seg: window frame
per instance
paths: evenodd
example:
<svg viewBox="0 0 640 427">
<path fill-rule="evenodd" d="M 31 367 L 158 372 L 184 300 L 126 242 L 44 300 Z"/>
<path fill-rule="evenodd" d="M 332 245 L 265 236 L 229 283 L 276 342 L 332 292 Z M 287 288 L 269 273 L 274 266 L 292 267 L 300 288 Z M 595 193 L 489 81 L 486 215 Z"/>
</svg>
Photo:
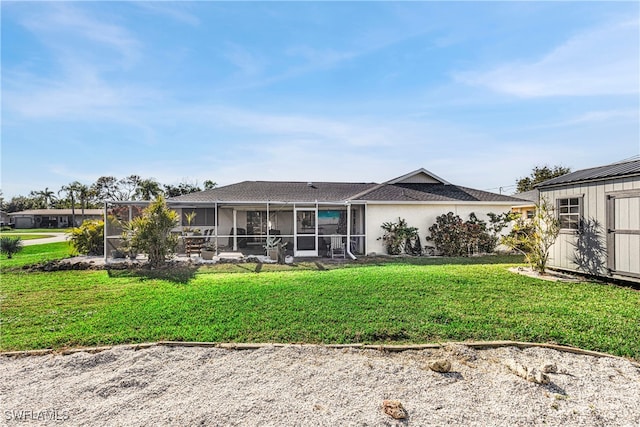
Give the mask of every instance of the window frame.
<svg viewBox="0 0 640 427">
<path fill-rule="evenodd" d="M 559 227 L 561 231 L 565 231 L 576 232 L 581 230 L 582 226 L 584 203 L 584 195 L 575 195 L 573 196 L 567 196 L 556 199 L 557 218 L 559 222 Z"/>
</svg>

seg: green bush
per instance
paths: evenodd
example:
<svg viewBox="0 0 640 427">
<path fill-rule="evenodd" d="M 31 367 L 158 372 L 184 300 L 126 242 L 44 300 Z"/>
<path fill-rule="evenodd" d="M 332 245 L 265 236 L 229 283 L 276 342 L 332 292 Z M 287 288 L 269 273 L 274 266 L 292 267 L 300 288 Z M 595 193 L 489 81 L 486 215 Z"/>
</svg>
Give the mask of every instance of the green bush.
<svg viewBox="0 0 640 427">
<path fill-rule="evenodd" d="M 468 253 L 466 241 L 466 227 L 462 219 L 451 211 L 446 214 L 441 215 L 436 218 L 436 223 L 428 229 L 430 233 L 427 239 L 433 241 L 437 249 L 445 256 L 466 256 Z"/>
<path fill-rule="evenodd" d="M 72 229 L 69 233 L 69 241 L 76 251 L 81 254 L 92 255 L 100 255 L 104 254 L 104 221 L 100 220 L 85 220 L 80 226 Z"/>
<path fill-rule="evenodd" d="M 494 214 L 489 212 L 490 223 L 479 219 L 473 212 L 469 216 L 469 221 L 464 221 L 452 212 L 436 217 L 436 223 L 429 228 L 430 235 L 426 239 L 433 241 L 437 249 L 445 256 L 466 256 L 476 253 L 490 253 L 494 252 L 499 240 L 499 234 L 513 218 L 512 213 Z"/>
<path fill-rule="evenodd" d="M 383 240 L 386 250 L 389 255 L 400 255 L 403 251 L 412 255 L 420 255 L 422 250 L 418 233 L 418 228 L 408 226 L 406 220 L 398 217 L 398 223 L 386 222 L 381 225 L 381 227 L 384 231 L 384 235 L 377 240 Z"/>
<path fill-rule="evenodd" d="M 0 253 L 7 255 L 7 258 L 10 259 L 12 258 L 14 254 L 19 253 L 23 249 L 23 245 L 21 237 L 0 237 Z"/>
<path fill-rule="evenodd" d="M 129 236 L 128 245 L 130 251 L 147 253 L 150 266 L 158 266 L 164 263 L 167 257 L 175 253 L 178 242 L 178 238 L 169 232 L 178 225 L 179 215 L 174 211 L 169 209 L 166 205 L 165 199 L 160 195 L 143 211 L 142 216 L 137 217 L 130 221 L 126 228 Z"/>
</svg>

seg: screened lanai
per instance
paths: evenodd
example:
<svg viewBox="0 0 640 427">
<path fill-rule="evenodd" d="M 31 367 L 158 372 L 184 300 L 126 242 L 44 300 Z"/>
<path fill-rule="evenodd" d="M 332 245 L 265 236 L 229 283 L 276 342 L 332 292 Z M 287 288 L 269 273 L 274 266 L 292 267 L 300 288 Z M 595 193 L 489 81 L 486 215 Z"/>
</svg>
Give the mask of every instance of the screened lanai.
<svg viewBox="0 0 640 427">
<path fill-rule="evenodd" d="M 217 254 L 233 252 L 245 255 L 265 255 L 265 245 L 269 236 L 274 236 L 285 245 L 286 254 L 298 257 L 317 257 L 330 256 L 331 241 L 338 236 L 343 243 L 348 256 L 364 255 L 365 251 L 365 205 L 341 202 L 305 203 L 263 201 L 259 202 L 179 202 L 168 200 L 167 205 L 179 214 L 179 225 L 171 231 L 179 237 L 178 256 L 192 255 L 189 250 L 190 242 L 197 241 L 202 246 L 211 246 Z M 123 235 L 126 223 L 140 214 L 148 202 L 110 202 L 105 205 L 105 256 L 106 260 L 123 255 Z"/>
</svg>

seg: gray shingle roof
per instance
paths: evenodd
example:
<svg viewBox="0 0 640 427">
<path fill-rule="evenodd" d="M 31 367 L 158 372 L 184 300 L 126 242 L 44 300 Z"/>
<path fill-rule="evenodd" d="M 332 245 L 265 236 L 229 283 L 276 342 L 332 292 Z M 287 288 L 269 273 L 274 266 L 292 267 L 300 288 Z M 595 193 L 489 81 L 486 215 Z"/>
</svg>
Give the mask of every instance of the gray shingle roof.
<svg viewBox="0 0 640 427">
<path fill-rule="evenodd" d="M 449 184 L 410 184 L 406 183 L 392 184 L 324 182 L 314 182 L 311 187 L 305 182 L 244 181 L 239 183 L 200 192 L 193 193 L 168 199 L 174 202 L 244 202 L 251 201 L 316 202 L 340 202 L 348 200 L 369 201 L 425 202 L 434 201 L 450 201 L 455 202 L 464 201 L 505 202 L 522 203 L 521 199 Z"/>
<path fill-rule="evenodd" d="M 636 175 L 640 175 L 640 159 L 633 159 L 635 160 L 625 161 L 608 165 L 580 170 L 539 183 L 536 187 L 541 188 L 561 184 L 577 183 L 580 182 L 622 177 Z"/>
<path fill-rule="evenodd" d="M 306 182 L 253 181 L 242 182 L 208 190 L 175 197 L 168 200 L 179 202 L 212 202 L 217 201 L 226 202 L 259 201 L 312 202 L 338 202 L 347 200 L 354 195 L 374 187 L 376 183 L 351 183 L 329 182 L 313 182 L 311 186 Z"/>
<path fill-rule="evenodd" d="M 521 203 L 522 200 L 509 196 L 497 194 L 465 187 L 448 184 L 404 184 L 385 184 L 357 198 L 357 200 L 378 201 L 396 201 L 400 202 L 423 201 L 450 201 L 454 202 L 461 201 L 506 202 Z"/>
</svg>

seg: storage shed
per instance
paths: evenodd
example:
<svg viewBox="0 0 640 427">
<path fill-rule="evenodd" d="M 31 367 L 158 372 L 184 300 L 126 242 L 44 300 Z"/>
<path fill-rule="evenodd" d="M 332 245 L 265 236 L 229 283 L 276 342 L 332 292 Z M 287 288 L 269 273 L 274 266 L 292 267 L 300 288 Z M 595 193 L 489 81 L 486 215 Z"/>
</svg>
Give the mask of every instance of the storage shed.
<svg viewBox="0 0 640 427">
<path fill-rule="evenodd" d="M 589 274 L 597 276 L 640 282 L 640 158 L 636 158 L 608 165 L 581 170 L 546 181 L 538 185 L 541 199 L 546 199 L 555 209 L 561 225 L 560 234 L 552 249 L 548 267 Z"/>
</svg>

